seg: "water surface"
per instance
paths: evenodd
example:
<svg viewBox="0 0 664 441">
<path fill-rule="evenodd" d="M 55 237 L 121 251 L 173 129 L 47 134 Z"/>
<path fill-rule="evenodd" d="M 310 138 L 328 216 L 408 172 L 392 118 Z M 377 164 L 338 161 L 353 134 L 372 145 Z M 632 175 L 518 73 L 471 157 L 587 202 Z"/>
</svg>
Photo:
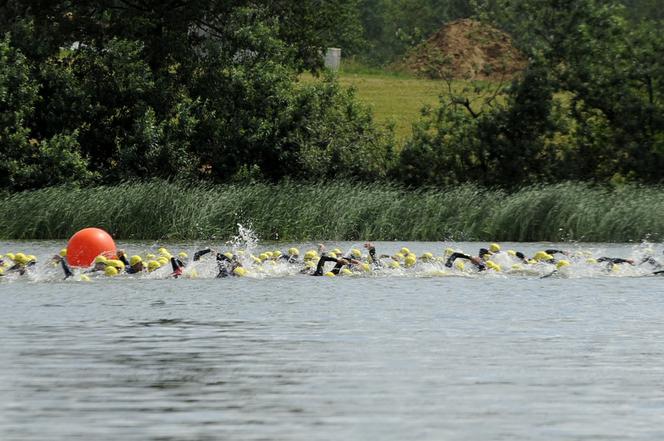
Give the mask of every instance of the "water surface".
<svg viewBox="0 0 664 441">
<path fill-rule="evenodd" d="M 644 439 L 664 439 L 664 278 L 611 275 L 561 278 L 513 277 L 339 277 L 279 276 L 258 278 L 140 279 L 107 279 L 86 283 L 62 281 L 57 278 L 0 282 L 0 440 L 333 440 Z M 634 252 L 632 245 L 594 246 L 592 250 L 626 257 Z M 55 244 L 2 244 L 6 247 L 36 249 L 43 257 L 60 248 Z M 444 244 L 405 244 L 415 250 L 440 249 Z M 404 244 L 380 244 L 391 252 Z M 544 245 L 521 245 L 529 251 Z"/>
</svg>

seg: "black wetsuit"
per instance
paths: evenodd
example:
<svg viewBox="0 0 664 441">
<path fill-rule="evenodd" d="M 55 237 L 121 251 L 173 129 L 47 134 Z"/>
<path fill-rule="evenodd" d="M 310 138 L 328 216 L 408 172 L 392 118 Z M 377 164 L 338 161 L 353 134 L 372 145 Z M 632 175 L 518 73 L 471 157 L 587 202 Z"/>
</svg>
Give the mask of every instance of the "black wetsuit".
<svg viewBox="0 0 664 441">
<path fill-rule="evenodd" d="M 324 276 L 324 266 L 326 262 L 335 262 L 335 270 L 339 264 L 339 259 L 328 256 L 324 253 L 320 258 L 318 262 L 315 272 L 311 275 L 316 276 Z M 339 274 L 338 273 L 343 263 L 339 268 L 335 274 Z"/>
<path fill-rule="evenodd" d="M 221 253 L 216 253 L 216 257 L 218 269 L 218 273 L 215 278 L 223 278 L 235 275 L 234 274 L 234 269 L 241 266 L 235 255 L 231 258 L 229 258 L 225 255 Z M 211 252 L 210 248 L 198 251 L 194 255 L 193 260 L 196 261 L 200 260 L 200 257 Z"/>
<path fill-rule="evenodd" d="M 369 263 L 371 263 L 372 264 L 374 268 L 378 268 L 383 266 L 382 265 L 381 261 L 377 258 L 376 254 L 376 250 L 375 247 L 370 247 L 369 249 L 368 247 L 369 259 L 368 257 Z"/>
<path fill-rule="evenodd" d="M 597 259 L 598 264 L 599 263 L 607 263 L 606 267 L 607 271 L 609 271 L 614 268 L 613 267 L 617 265 L 626 263 L 631 264 L 633 264 L 633 262 L 629 260 L 620 258 L 601 257 Z"/>
<path fill-rule="evenodd" d="M 486 265 L 482 262 L 477 263 L 472 261 L 472 257 L 468 255 L 461 253 L 456 252 L 449 256 L 449 257 L 445 264 L 446 267 L 451 268 L 455 260 L 459 258 L 468 260 L 476 266 L 479 271 L 483 271 L 486 270 Z"/>
<path fill-rule="evenodd" d="M 61 260 L 60 258 L 60 263 L 63 270 L 65 276 L 64 278 L 65 280 L 70 277 L 74 276 L 74 274 L 70 267 L 68 265 L 64 258 L 62 258 Z"/>
</svg>

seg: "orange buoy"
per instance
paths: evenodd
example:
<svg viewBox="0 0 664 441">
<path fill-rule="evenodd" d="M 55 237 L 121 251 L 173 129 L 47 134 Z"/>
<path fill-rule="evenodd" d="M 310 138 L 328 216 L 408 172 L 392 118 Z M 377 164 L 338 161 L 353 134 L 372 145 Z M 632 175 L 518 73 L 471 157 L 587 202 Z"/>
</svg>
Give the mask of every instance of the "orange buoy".
<svg viewBox="0 0 664 441">
<path fill-rule="evenodd" d="M 67 247 L 67 260 L 70 266 L 77 267 L 87 267 L 91 265 L 96 257 L 103 254 L 107 257 L 113 257 L 116 253 L 116 246 L 112 237 L 105 231 L 98 228 L 85 228 L 74 234 L 69 240 Z"/>
</svg>

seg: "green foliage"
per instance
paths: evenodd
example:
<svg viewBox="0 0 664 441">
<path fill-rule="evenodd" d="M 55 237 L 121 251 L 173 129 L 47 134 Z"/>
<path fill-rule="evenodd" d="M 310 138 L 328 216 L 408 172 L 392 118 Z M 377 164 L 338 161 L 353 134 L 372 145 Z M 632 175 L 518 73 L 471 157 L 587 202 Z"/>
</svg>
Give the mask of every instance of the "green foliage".
<svg viewBox="0 0 664 441">
<path fill-rule="evenodd" d="M 76 132 L 69 134 L 61 133 L 48 138 L 34 138 L 39 135 L 31 130 L 27 123 L 34 113 L 39 101 L 39 86 L 32 77 L 27 59 L 21 52 L 11 46 L 9 37 L 5 36 L 0 42 L 0 143 L 3 153 L 3 159 L 0 163 L 0 186 L 12 189 L 34 188 L 71 182 L 87 182 L 94 176 L 87 169 L 87 162 L 81 154 Z"/>
<path fill-rule="evenodd" d="M 388 63 L 423 41 L 431 34 L 439 29 L 444 23 L 455 19 L 468 17 L 473 14 L 472 5 L 466 0 L 452 0 L 448 1 L 428 0 L 360 0 L 360 9 L 367 49 L 359 53 L 366 61 L 380 65 Z"/>
<path fill-rule="evenodd" d="M 506 92 L 505 104 L 476 112 L 468 103 L 468 98 L 449 93 L 442 98 L 440 109 L 427 115 L 402 154 L 397 174 L 404 182 L 413 185 L 424 183 L 436 185 L 470 181 L 510 188 L 518 187 L 533 182 L 555 182 L 566 179 L 617 182 L 633 181 L 648 183 L 661 183 L 664 177 L 661 171 L 664 166 L 662 143 L 664 136 L 664 57 L 664 38 L 657 23 L 645 21 L 636 27 L 629 27 L 614 4 L 598 4 L 593 0 L 548 0 L 505 3 L 500 12 L 510 19 L 530 57 L 530 65 Z"/>
<path fill-rule="evenodd" d="M 664 239 L 664 190 L 660 187 L 642 187 L 629 185 L 612 188 L 570 183 L 545 186 L 531 186 L 510 194 L 469 184 L 441 190 L 408 191 L 396 186 L 371 184 L 355 184 L 337 181 L 325 184 L 302 184 L 296 183 L 206 186 L 150 181 L 143 183 L 125 183 L 115 186 L 81 189 L 58 187 L 0 196 L 0 239 L 66 239 L 79 229 L 93 225 L 106 229 L 118 239 L 226 240 L 237 234 L 237 223 L 249 226 L 264 240 L 400 240 L 601 241 L 636 241 L 647 238 L 656 241 Z"/>
<path fill-rule="evenodd" d="M 196 1 L 166 4 L 148 0 L 115 2 L 112 6 L 89 0 L 77 2 L 42 2 L 38 0 L 13 0 L 0 6 L 0 23 L 9 31 L 5 45 L 20 48 L 5 65 L 16 64 L 6 73 L 7 87 L 24 95 L 11 97 L 15 118 L 5 124 L 8 149 L 32 158 L 39 154 L 49 155 L 55 146 L 70 145 L 70 154 L 63 154 L 62 164 L 72 164 L 77 155 L 86 172 L 72 177 L 70 182 L 84 182 L 93 177 L 106 184 L 133 178 L 201 178 L 219 182 L 238 180 L 242 176 L 273 181 L 289 177 L 317 178 L 341 173 L 346 177 L 371 178 L 385 176 L 392 138 L 375 129 L 370 115 L 330 79 L 321 85 L 300 88 L 296 77 L 302 69 L 318 69 L 322 63 L 321 50 L 329 44 L 360 44 L 357 0 L 288 2 L 274 1 L 258 5 L 254 2 Z M 39 161 L 24 162 L 17 153 L 5 164 L 23 177 L 6 174 L 8 188 L 18 189 L 49 184 L 50 180 L 34 176 Z M 321 168 L 303 170 L 303 158 L 335 165 L 337 172 Z"/>
</svg>

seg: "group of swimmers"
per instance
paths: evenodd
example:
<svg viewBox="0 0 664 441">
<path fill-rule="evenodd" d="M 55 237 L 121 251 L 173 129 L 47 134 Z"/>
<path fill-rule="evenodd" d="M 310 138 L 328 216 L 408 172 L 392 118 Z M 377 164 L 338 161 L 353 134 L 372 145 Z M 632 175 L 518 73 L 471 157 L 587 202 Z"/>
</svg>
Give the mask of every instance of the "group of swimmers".
<svg viewBox="0 0 664 441">
<path fill-rule="evenodd" d="M 624 266 L 643 268 L 641 274 L 664 275 L 664 259 L 658 260 L 649 253 L 638 260 L 604 256 L 594 257 L 590 252 L 553 249 L 541 250 L 528 257 L 524 252 L 512 250 L 503 251 L 497 242 L 479 250 L 477 256 L 449 248 L 445 249 L 442 255 L 437 256 L 428 251 L 418 256 L 405 247 L 393 254 L 379 254 L 371 241 L 363 245 L 364 250 L 353 248 L 345 252 L 337 248 L 329 250 L 322 244 L 302 254 L 293 246 L 286 251 L 266 251 L 255 255 L 245 251 L 223 252 L 207 248 L 195 252 L 191 259 L 185 251 L 173 255 L 165 248 L 160 248 L 154 253 L 128 256 L 122 249 L 112 256 L 98 255 L 90 267 L 79 271 L 77 276 L 67 261 L 67 250 L 63 249 L 50 260 L 49 264 L 61 267 L 65 279 L 75 277 L 86 282 L 97 276 L 115 277 L 123 274 L 136 275 L 157 273 L 159 277 L 198 277 L 199 263 L 213 261 L 217 278 L 248 276 L 252 273 L 265 273 L 268 268 L 282 263 L 291 269 L 291 273 L 330 277 L 394 271 L 423 270 L 431 275 L 455 275 L 488 272 L 549 277 L 565 273 L 570 267 L 581 265 L 589 266 L 603 272 L 615 272 Z M 33 255 L 22 253 L 0 255 L 0 277 L 13 274 L 20 276 L 28 274 L 37 264 L 37 258 Z"/>
</svg>

